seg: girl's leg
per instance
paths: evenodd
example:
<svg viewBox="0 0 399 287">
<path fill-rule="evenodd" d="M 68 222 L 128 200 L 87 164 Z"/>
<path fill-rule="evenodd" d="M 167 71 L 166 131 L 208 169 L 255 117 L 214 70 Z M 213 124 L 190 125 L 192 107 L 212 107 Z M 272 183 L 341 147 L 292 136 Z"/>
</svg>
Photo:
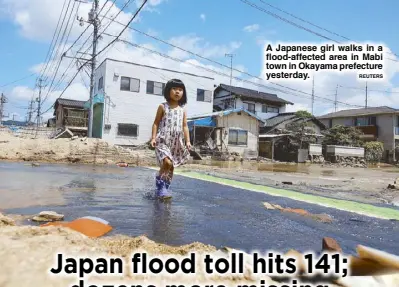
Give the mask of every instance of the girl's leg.
<svg viewBox="0 0 399 287">
<path fill-rule="evenodd" d="M 172 162 L 169 158 L 165 158 L 163 161 L 162 168 L 161 166 L 160 176 L 161 188 L 159 194 L 159 196 L 164 197 L 169 197 L 168 191 L 171 179 L 170 176 L 170 171 L 171 171 L 173 167 L 173 163 Z"/>
</svg>

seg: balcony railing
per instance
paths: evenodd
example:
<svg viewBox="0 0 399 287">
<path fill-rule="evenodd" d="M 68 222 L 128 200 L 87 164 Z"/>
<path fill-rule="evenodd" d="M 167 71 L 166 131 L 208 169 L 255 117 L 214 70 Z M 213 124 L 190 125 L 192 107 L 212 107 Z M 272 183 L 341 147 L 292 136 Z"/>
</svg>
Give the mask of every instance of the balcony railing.
<svg viewBox="0 0 399 287">
<path fill-rule="evenodd" d="M 374 125 L 369 125 L 365 126 L 356 126 L 356 128 L 362 131 L 364 135 L 372 135 L 376 137 L 378 137 L 378 127 Z"/>
</svg>

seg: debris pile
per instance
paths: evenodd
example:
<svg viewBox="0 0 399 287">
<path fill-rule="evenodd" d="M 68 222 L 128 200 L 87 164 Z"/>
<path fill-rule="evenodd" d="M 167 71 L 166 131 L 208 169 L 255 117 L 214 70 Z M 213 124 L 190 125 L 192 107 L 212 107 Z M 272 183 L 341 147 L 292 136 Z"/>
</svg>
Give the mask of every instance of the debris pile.
<svg viewBox="0 0 399 287">
<path fill-rule="evenodd" d="M 154 151 L 144 147 L 139 150 L 134 150 L 109 144 L 101 139 L 90 138 L 84 137 L 79 139 L 77 136 L 53 139 L 45 138 L 21 138 L 9 133 L 1 133 L 2 142 L 0 145 L 0 160 L 24 161 L 31 162 L 52 162 L 110 164 L 114 164 L 124 162 L 130 165 L 152 165 L 156 163 Z"/>
<path fill-rule="evenodd" d="M 39 222 L 45 222 L 60 221 L 64 219 L 64 215 L 62 214 L 58 214 L 57 212 L 51 211 L 42 211 L 37 215 L 33 216 L 32 221 Z"/>
<path fill-rule="evenodd" d="M 367 166 L 366 162 L 364 158 L 356 157 L 350 157 L 336 156 L 334 161 L 333 162 L 329 162 L 327 161 L 321 166 L 325 166 L 334 167 L 332 166 L 340 167 L 344 167 L 363 168 L 367 168 Z"/>
<path fill-rule="evenodd" d="M 396 178 L 393 184 L 388 184 L 388 187 L 386 188 L 390 189 L 394 189 L 399 190 L 399 177 L 397 178 Z"/>
</svg>

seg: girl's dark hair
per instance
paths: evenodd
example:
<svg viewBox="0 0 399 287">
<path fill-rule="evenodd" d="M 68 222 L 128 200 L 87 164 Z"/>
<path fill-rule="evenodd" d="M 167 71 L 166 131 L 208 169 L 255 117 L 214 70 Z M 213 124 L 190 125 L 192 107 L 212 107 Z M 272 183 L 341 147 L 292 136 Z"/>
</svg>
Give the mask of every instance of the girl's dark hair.
<svg viewBox="0 0 399 287">
<path fill-rule="evenodd" d="M 179 101 L 179 105 L 182 106 L 186 105 L 187 101 L 187 96 L 186 89 L 184 84 L 181 80 L 177 79 L 170 79 L 166 84 L 164 90 L 164 97 L 169 103 L 170 99 L 170 90 L 174 87 L 179 87 L 183 89 L 183 95 L 181 99 Z"/>
</svg>

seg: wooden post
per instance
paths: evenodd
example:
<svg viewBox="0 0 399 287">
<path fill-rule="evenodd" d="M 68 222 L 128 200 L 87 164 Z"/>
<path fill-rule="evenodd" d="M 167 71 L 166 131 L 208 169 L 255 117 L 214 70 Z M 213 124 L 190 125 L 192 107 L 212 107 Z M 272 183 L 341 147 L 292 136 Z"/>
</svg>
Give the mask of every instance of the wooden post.
<svg viewBox="0 0 399 287">
<path fill-rule="evenodd" d="M 193 131 L 193 145 L 195 151 L 195 135 L 196 129 L 195 122 L 194 120 Z"/>
<path fill-rule="evenodd" d="M 274 161 L 274 145 L 275 141 L 273 137 L 272 139 L 272 161 Z"/>
</svg>

